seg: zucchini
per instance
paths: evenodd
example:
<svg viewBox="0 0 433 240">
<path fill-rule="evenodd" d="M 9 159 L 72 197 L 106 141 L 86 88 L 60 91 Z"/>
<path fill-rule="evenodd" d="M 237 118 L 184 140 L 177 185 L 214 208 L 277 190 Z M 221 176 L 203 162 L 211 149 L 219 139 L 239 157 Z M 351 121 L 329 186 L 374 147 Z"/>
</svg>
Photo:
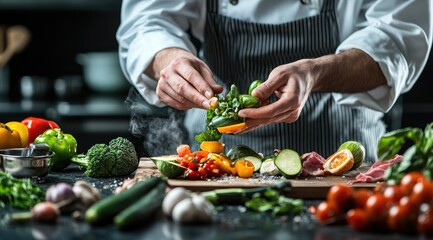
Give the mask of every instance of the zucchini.
<svg viewBox="0 0 433 240">
<path fill-rule="evenodd" d="M 144 225 L 157 211 L 161 209 L 162 203 L 165 196 L 165 192 L 166 186 L 165 182 L 161 182 L 148 193 L 140 198 L 140 199 L 130 206 L 125 209 L 114 217 L 114 222 L 117 227 L 122 230 L 131 229 L 138 226 L 139 224 Z"/>
<path fill-rule="evenodd" d="M 254 150 L 248 146 L 240 144 L 241 145 L 237 145 L 230 149 L 227 153 L 227 157 L 229 157 L 234 162 L 231 164 L 235 164 L 236 161 L 240 159 L 244 159 L 248 160 L 252 162 L 255 168 L 254 171 L 255 172 L 259 171 L 261 167 L 263 159 L 261 155 Z"/>
<path fill-rule="evenodd" d="M 235 124 L 243 122 L 243 120 L 239 118 L 237 119 L 220 116 L 217 116 L 212 119 L 208 126 L 211 127 L 221 127 Z"/>
<path fill-rule="evenodd" d="M 251 188 L 236 188 L 218 189 L 210 191 L 202 192 L 202 194 L 205 198 L 211 202 L 216 205 L 221 205 L 225 204 L 230 205 L 242 205 L 248 200 L 252 198 L 256 194 L 262 194 L 268 190 L 271 189 L 276 191 L 282 195 L 286 195 L 291 189 L 291 183 L 288 181 L 282 181 L 265 187 Z"/>
<path fill-rule="evenodd" d="M 96 225 L 107 223 L 111 223 L 115 215 L 122 211 L 133 203 L 139 198 L 145 195 L 159 183 L 163 181 L 161 177 L 153 177 L 140 181 L 130 188 L 115 195 L 110 196 L 103 199 L 94 204 L 86 210 L 85 215 L 85 220 L 91 224 Z"/>
<path fill-rule="evenodd" d="M 233 147 L 228 151 L 226 155 L 231 159 L 234 160 L 246 157 L 251 156 L 261 159 L 262 159 L 262 156 L 254 150 L 248 146 L 241 144 L 240 144 Z"/>
<path fill-rule="evenodd" d="M 299 155 L 296 151 L 289 149 L 282 149 L 278 154 L 274 160 L 275 165 L 281 173 L 281 174 L 287 178 L 294 178 L 298 176 L 301 172 L 302 170 L 302 164 L 301 159 Z"/>
</svg>

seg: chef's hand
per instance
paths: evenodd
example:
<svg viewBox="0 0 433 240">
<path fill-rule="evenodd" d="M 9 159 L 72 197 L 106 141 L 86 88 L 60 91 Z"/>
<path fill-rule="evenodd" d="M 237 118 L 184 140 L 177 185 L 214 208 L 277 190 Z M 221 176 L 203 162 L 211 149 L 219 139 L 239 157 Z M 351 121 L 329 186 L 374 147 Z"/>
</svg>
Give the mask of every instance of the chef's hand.
<svg viewBox="0 0 433 240">
<path fill-rule="evenodd" d="M 245 133 L 262 126 L 273 124 L 281 122 L 291 123 L 297 120 L 313 88 L 313 78 L 309 66 L 305 60 L 301 60 L 293 63 L 279 66 L 271 72 L 267 80 L 258 86 L 252 93 L 252 95 L 264 100 L 269 98 L 274 92 L 278 99 L 274 102 L 259 108 L 253 108 L 243 109 L 239 111 L 238 116 L 246 118 L 247 127 L 235 133 L 238 134 Z"/>
<path fill-rule="evenodd" d="M 161 101 L 170 106 L 179 110 L 185 110 L 193 108 L 199 108 L 208 109 L 209 105 L 208 100 L 216 93 L 222 92 L 223 87 L 217 84 L 214 79 L 211 71 L 205 63 L 191 53 L 181 49 L 166 49 L 159 52 L 151 63 L 152 69 L 147 68 L 146 73 L 154 73 L 155 79 L 158 79 L 156 93 Z"/>
</svg>

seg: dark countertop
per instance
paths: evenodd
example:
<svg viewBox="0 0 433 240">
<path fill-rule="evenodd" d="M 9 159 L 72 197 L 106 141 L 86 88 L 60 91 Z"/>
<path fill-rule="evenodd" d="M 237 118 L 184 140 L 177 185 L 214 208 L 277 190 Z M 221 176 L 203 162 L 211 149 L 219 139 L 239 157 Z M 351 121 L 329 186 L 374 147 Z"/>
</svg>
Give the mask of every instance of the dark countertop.
<svg viewBox="0 0 433 240">
<path fill-rule="evenodd" d="M 133 231 L 124 232 L 120 231 L 113 225 L 101 226 L 91 226 L 85 222 L 76 221 L 68 216 L 62 216 L 55 225 L 35 223 L 20 224 L 10 223 L 9 218 L 11 212 L 16 211 L 9 208 L 0 209 L 0 239 L 92 239 L 116 239 L 189 240 L 198 239 L 202 240 L 221 239 L 299 239 L 314 239 L 318 240 L 329 239 L 423 239 L 420 237 L 389 234 L 360 233 L 352 230 L 346 226 L 323 226 L 316 224 L 306 212 L 297 216 L 288 216 L 278 217 L 246 211 L 243 206 L 225 206 L 219 208 L 219 212 L 214 216 L 213 223 L 208 225 L 181 225 L 175 224 L 160 214 L 147 222 L 143 223 L 143 227 Z M 56 173 L 51 173 L 44 179 L 36 182 L 45 190 L 51 185 L 58 182 L 64 182 L 72 184 L 79 179 L 83 179 L 94 184 L 101 192 L 103 196 L 109 196 L 122 182 L 124 178 L 95 179 L 86 177 L 78 167 L 70 166 L 64 171 Z M 306 208 L 320 201 L 305 201 Z"/>
</svg>

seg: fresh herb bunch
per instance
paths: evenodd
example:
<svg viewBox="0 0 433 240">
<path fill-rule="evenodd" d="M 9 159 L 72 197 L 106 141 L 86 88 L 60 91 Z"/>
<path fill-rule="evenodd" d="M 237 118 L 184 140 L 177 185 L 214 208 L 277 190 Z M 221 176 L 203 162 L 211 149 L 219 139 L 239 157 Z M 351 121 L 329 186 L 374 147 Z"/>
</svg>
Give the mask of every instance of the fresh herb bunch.
<svg viewBox="0 0 433 240">
<path fill-rule="evenodd" d="M 240 94 L 238 89 L 236 85 L 232 84 L 229 90 L 226 95 L 221 94 L 217 94 L 210 102 L 210 107 L 207 111 L 206 126 L 206 130 L 195 136 L 195 140 L 198 142 L 209 141 L 217 141 L 221 138 L 222 134 L 217 130 L 217 127 L 239 123 L 243 122 L 245 120 L 239 117 L 238 113 L 240 109 L 250 107 L 259 107 L 261 103 L 259 99 L 249 94 Z M 252 86 L 254 82 L 254 87 L 257 87 L 261 82 L 260 80 L 256 80 L 251 84 Z"/>
<path fill-rule="evenodd" d="M 45 192 L 41 188 L 30 181 L 30 179 L 19 179 L 12 176 L 8 173 L 4 172 L 0 172 L 0 207 L 4 207 L 6 204 L 11 206 L 15 208 L 24 209 L 31 209 L 35 205 L 45 199 Z"/>
<path fill-rule="evenodd" d="M 248 200 L 245 204 L 246 207 L 257 212 L 272 212 L 273 215 L 296 214 L 301 212 L 303 209 L 303 201 L 300 199 L 296 199 L 288 198 L 282 195 L 277 191 L 273 189 L 267 189 L 263 194 L 257 193 L 253 195 L 252 199 Z"/>
<path fill-rule="evenodd" d="M 407 173 L 413 171 L 418 171 L 423 172 L 424 175 L 431 180 L 433 180 L 433 122 L 426 126 L 424 130 L 417 128 L 409 128 L 411 127 L 395 130 L 387 133 L 379 139 L 378 152 L 379 159 L 384 160 L 389 159 L 401 152 L 403 147 L 410 146 L 404 151 L 402 162 L 393 165 L 387 169 L 384 175 L 384 179 L 390 184 L 395 184 L 399 183 L 403 176 Z"/>
</svg>

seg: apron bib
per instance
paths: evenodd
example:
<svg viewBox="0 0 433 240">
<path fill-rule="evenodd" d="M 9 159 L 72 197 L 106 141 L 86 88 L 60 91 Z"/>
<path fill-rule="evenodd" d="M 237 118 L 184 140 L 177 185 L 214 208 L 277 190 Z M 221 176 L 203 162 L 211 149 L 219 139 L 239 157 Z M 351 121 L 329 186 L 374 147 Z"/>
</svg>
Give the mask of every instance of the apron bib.
<svg viewBox="0 0 433 240">
<path fill-rule="evenodd" d="M 208 0 L 207 11 L 207 18 L 203 50 L 204 61 L 208 64 L 217 80 L 226 86 L 235 83 L 243 93 L 247 92 L 250 82 L 256 79 L 266 80 L 269 74 L 275 67 L 304 58 L 314 58 L 329 54 L 333 54 L 340 43 L 338 26 L 335 10 L 337 1 L 331 0 L 325 0 L 319 15 L 281 24 L 269 24 L 253 23 L 228 17 L 218 14 L 218 0 Z M 326 158 L 337 150 L 342 143 L 349 140 L 360 141 L 366 147 L 366 162 L 373 162 L 377 160 L 377 144 L 380 137 L 385 131 L 385 126 L 382 121 L 383 113 L 362 107 L 348 107 L 336 104 L 330 93 L 312 93 L 305 105 L 297 122 L 288 124 L 282 123 L 262 127 L 244 135 L 224 135 L 221 141 L 225 143 L 227 150 L 238 144 L 245 144 L 266 155 L 272 154 L 274 149 L 290 148 L 301 154 L 314 151 Z M 190 143 L 194 146 L 194 136 L 204 129 L 205 117 L 205 110 L 192 109 L 188 111 L 184 122 L 189 132 Z"/>
</svg>

